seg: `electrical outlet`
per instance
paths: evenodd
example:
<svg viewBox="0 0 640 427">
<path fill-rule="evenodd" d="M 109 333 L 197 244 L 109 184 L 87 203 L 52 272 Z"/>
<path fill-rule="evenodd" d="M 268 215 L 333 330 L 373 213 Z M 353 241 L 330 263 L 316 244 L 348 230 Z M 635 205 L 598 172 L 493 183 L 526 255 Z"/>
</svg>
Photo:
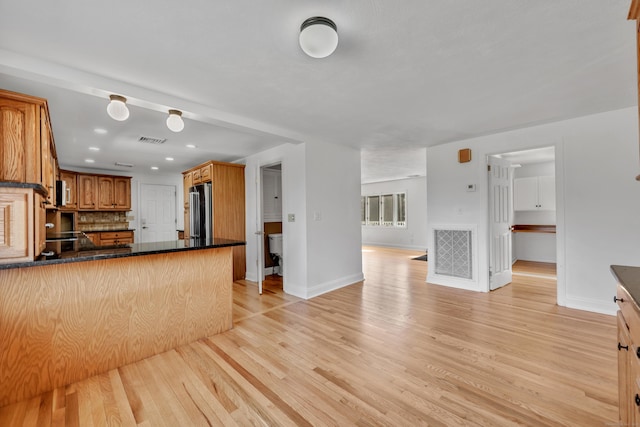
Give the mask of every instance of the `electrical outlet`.
<svg viewBox="0 0 640 427">
<path fill-rule="evenodd" d="M 290 213 L 289 215 L 288 213 L 288 222 L 295 222 L 295 214 Z"/>
</svg>

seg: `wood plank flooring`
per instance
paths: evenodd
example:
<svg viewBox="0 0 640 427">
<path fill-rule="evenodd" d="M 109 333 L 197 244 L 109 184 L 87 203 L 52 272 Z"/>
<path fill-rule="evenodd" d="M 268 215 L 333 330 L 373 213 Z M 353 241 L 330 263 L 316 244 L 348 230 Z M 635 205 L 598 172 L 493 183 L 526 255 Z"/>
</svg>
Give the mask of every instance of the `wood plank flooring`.
<svg viewBox="0 0 640 427">
<path fill-rule="evenodd" d="M 411 260 L 418 252 L 369 247 L 363 248 L 365 281 L 306 301 L 283 294 L 279 285 L 266 283 L 262 297 L 249 282 L 237 282 L 234 291 L 234 329 L 17 404 L 0 409 L 0 426 L 63 425 L 73 426 L 130 425 L 158 426 L 225 425 L 449 426 L 460 425 L 503 426 L 603 426 L 617 423 L 617 361 L 615 317 L 556 307 L 553 265 L 514 266 L 514 283 L 491 293 L 474 293 L 424 283 L 428 262 Z"/>
</svg>

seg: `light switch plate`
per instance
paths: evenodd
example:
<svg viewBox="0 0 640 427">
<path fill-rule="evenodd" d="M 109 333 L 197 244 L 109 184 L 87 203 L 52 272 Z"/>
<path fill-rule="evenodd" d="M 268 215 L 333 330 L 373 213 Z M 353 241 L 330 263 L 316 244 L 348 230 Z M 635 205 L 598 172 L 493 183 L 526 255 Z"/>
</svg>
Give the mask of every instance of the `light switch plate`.
<svg viewBox="0 0 640 427">
<path fill-rule="evenodd" d="M 289 215 L 288 213 L 288 222 L 295 222 L 295 214 L 290 213 Z"/>
</svg>

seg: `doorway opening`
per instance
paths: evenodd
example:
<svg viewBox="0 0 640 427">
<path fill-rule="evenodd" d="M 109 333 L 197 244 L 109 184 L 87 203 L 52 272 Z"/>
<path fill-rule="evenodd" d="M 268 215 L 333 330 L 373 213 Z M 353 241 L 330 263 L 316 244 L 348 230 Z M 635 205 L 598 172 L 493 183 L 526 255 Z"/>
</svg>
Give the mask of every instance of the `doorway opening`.
<svg viewBox="0 0 640 427">
<path fill-rule="evenodd" d="M 282 198 L 282 163 L 276 163 L 260 167 L 261 195 L 261 217 L 260 222 L 261 238 L 259 256 L 262 262 L 258 264 L 261 269 L 258 273 L 261 280 L 261 292 L 265 289 L 284 289 L 284 269 L 286 261 L 286 256 L 284 252 L 283 235 Z"/>
<path fill-rule="evenodd" d="M 511 282 L 513 274 L 535 274 L 535 268 L 537 264 L 545 268 L 547 279 L 550 271 L 554 272 L 557 263 L 556 226 L 555 146 L 503 153 L 489 156 L 489 276 L 490 290 L 497 289 Z M 533 269 L 533 273 L 524 273 L 523 268 L 527 271 Z M 520 268 L 513 269 L 519 262 Z"/>
</svg>

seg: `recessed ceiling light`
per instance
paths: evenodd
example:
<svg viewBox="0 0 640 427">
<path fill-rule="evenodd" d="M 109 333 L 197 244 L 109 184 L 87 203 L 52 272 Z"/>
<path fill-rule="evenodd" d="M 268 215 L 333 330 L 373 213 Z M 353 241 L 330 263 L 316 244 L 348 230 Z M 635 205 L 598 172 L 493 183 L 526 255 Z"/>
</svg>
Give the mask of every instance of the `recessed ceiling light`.
<svg viewBox="0 0 640 427">
<path fill-rule="evenodd" d="M 169 161 L 173 161 L 175 159 L 171 157 L 166 157 L 165 160 Z"/>
<path fill-rule="evenodd" d="M 90 163 L 95 163 L 95 160 L 91 159 L 85 159 L 85 162 Z"/>
<path fill-rule="evenodd" d="M 109 132 L 106 129 L 102 128 L 94 128 L 94 132 L 97 134 L 106 134 Z"/>
<path fill-rule="evenodd" d="M 89 147 L 89 150 L 94 151 L 100 151 L 100 148 L 98 147 Z"/>
<path fill-rule="evenodd" d="M 152 166 L 151 169 L 153 170 L 157 170 L 160 169 L 156 166 Z"/>
<path fill-rule="evenodd" d="M 186 147 L 189 148 L 196 148 L 197 146 L 193 144 L 187 144 Z"/>
</svg>

